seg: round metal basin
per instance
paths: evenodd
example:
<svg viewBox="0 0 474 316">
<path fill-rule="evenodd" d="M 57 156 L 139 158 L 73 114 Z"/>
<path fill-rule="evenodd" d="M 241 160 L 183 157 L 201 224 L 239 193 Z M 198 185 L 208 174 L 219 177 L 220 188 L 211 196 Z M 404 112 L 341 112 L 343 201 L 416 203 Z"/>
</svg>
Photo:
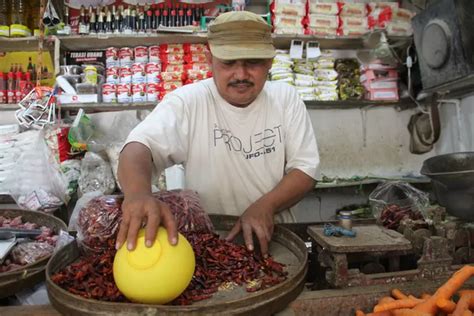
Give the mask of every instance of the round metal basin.
<svg viewBox="0 0 474 316">
<path fill-rule="evenodd" d="M 46 271 L 46 282 L 49 298 L 54 308 L 65 315 L 174 315 L 271 315 L 285 308 L 303 290 L 307 269 L 308 256 L 305 244 L 296 234 L 285 228 L 278 225 L 275 228 L 273 239 L 270 245 L 270 252 L 276 261 L 286 264 L 286 268 L 289 277 L 283 282 L 270 288 L 252 293 L 246 292 L 241 286 L 229 291 L 220 291 L 211 298 L 206 300 L 200 301 L 188 306 L 155 305 L 128 303 L 113 303 L 83 298 L 72 294 L 56 285 L 50 278 L 54 273 L 78 259 L 80 254 L 76 242 L 72 243 L 57 252 L 48 263 Z M 229 216 L 211 216 L 215 229 L 219 232 L 229 231 L 237 219 Z"/>
<path fill-rule="evenodd" d="M 432 157 L 424 161 L 421 171 L 422 174 L 428 177 L 432 180 L 433 188 L 434 192 L 439 204 L 446 208 L 447 212 L 452 215 L 468 221 L 474 221 L 474 152 L 459 152 Z"/>
</svg>

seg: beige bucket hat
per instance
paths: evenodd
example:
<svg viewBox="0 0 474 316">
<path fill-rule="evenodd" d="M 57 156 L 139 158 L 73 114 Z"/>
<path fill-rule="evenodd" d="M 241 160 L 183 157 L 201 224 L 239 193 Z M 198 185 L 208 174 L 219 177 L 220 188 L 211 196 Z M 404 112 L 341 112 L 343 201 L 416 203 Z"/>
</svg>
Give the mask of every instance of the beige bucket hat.
<svg viewBox="0 0 474 316">
<path fill-rule="evenodd" d="M 259 15 L 246 11 L 232 11 L 220 15 L 208 26 L 208 42 L 212 55 L 220 59 L 226 60 L 249 59 L 262 59 L 273 58 L 276 54 L 271 35 L 271 26 L 266 23 Z"/>
</svg>

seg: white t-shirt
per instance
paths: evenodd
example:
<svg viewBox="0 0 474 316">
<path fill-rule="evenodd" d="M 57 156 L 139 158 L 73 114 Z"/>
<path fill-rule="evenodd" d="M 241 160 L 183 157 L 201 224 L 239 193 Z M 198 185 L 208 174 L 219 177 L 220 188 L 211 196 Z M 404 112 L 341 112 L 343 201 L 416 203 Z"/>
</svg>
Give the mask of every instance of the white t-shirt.
<svg viewBox="0 0 474 316">
<path fill-rule="evenodd" d="M 244 108 L 232 106 L 221 97 L 213 80 L 209 79 L 177 89 L 167 95 L 146 119 L 131 132 L 126 142 L 139 142 L 148 147 L 152 153 L 154 163 L 158 171 L 175 164 L 183 164 L 185 168 L 185 187 L 199 192 L 204 209 L 210 213 L 240 216 L 250 205 L 277 185 L 286 173 L 295 168 L 316 179 L 319 171 L 319 157 L 316 140 L 309 116 L 304 105 L 294 88 L 284 83 L 267 82 L 256 100 Z M 295 220 L 289 210 L 279 213 L 275 218 L 277 222 L 289 222 Z"/>
</svg>

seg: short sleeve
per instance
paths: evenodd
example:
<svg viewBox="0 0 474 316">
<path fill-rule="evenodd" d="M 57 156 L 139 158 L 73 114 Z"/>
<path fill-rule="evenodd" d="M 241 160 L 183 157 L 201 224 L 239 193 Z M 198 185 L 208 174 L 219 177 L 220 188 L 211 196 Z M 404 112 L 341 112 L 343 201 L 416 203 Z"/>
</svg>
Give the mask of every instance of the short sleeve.
<svg viewBox="0 0 474 316">
<path fill-rule="evenodd" d="M 125 145 L 132 142 L 138 142 L 148 147 L 152 154 L 154 164 L 157 171 L 161 171 L 176 164 L 185 164 L 188 150 L 189 120 L 185 104 L 182 99 L 173 94 L 168 94 L 146 118 L 133 129 L 126 140 Z"/>
<path fill-rule="evenodd" d="M 296 91 L 293 87 L 288 87 L 287 105 L 285 108 L 285 152 L 286 157 L 285 174 L 294 169 L 299 169 L 314 179 L 320 178 L 320 160 L 316 138 L 309 114 L 304 103 L 300 98 Z"/>
</svg>

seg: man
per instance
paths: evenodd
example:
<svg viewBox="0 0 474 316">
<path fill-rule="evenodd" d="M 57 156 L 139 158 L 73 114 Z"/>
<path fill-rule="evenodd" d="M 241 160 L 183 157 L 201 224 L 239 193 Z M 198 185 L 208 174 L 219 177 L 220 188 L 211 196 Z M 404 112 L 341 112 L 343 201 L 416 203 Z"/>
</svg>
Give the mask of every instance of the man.
<svg viewBox="0 0 474 316">
<path fill-rule="evenodd" d="M 208 38 L 210 50 L 207 57 L 213 72 L 213 78 L 182 87 L 167 95 L 149 116 L 132 131 L 120 156 L 119 179 L 125 198 L 122 206 L 123 218 L 117 240 L 117 248 L 127 241 L 127 248 L 135 248 L 136 236 L 142 224 L 146 223 L 146 246 L 152 245 L 157 228 L 160 224 L 167 228 L 170 244 L 177 244 L 176 224 L 169 208 L 151 196 L 151 177 L 153 166 L 159 171 L 172 165 L 182 163 L 185 167 L 185 186 L 199 193 L 204 209 L 210 213 L 238 215 L 239 219 L 227 237 L 230 241 L 242 232 L 248 250 L 254 250 L 253 235 L 257 238 L 262 254 L 267 255 L 275 221 L 292 221 L 292 215 L 288 209 L 300 200 L 306 192 L 313 188 L 319 167 L 319 158 L 316 141 L 309 117 L 304 104 L 291 86 L 281 83 L 266 82 L 275 52 L 272 42 L 270 26 L 259 16 L 250 12 L 238 11 L 221 14 L 209 27 Z"/>
</svg>

